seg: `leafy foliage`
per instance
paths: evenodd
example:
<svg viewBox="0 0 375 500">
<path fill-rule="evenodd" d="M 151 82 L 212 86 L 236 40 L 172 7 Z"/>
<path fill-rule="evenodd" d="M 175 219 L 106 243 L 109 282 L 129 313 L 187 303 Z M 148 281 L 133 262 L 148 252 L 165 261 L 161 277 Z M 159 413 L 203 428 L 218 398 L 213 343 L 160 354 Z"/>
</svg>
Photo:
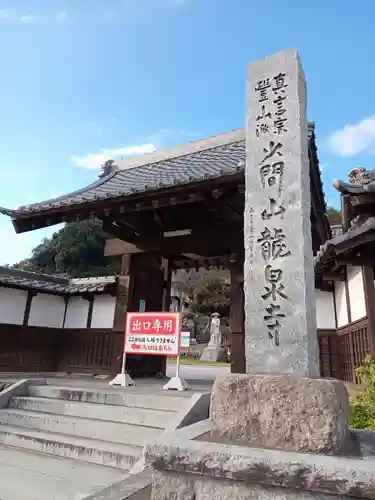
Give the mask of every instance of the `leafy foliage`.
<svg viewBox="0 0 375 500">
<path fill-rule="evenodd" d="M 190 309 L 193 313 L 209 315 L 217 311 L 222 316 L 229 316 L 230 300 L 230 285 L 225 279 L 217 277 L 211 277 L 207 276 L 200 279 L 190 288 L 188 292 L 191 298 Z"/>
<path fill-rule="evenodd" d="M 375 361 L 368 355 L 365 359 L 363 365 L 356 370 L 356 373 L 360 380 L 363 386 L 363 392 L 356 394 L 350 396 L 350 423 L 353 428 L 362 429 L 375 429 Z"/>
<path fill-rule="evenodd" d="M 340 211 L 335 208 L 331 206 L 329 207 L 327 207 L 326 214 L 329 216 L 340 216 Z"/>
<path fill-rule="evenodd" d="M 61 230 L 53 234 L 52 238 L 46 238 L 37 247 L 33 249 L 31 257 L 15 265 L 14 267 L 20 269 L 50 274 L 65 274 L 71 277 L 79 277 L 100 276 L 117 274 L 120 269 L 120 263 L 118 258 L 108 257 L 104 257 L 104 247 L 107 236 L 103 230 L 101 222 L 97 220 L 89 220 L 85 221 L 66 224 Z"/>
</svg>

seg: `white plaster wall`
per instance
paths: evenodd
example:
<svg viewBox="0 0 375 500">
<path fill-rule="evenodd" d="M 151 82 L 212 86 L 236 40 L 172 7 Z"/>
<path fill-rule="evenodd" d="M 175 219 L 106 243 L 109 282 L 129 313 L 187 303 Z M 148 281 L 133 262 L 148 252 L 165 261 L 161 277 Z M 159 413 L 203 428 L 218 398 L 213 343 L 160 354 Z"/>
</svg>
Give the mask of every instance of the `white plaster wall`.
<svg viewBox="0 0 375 500">
<path fill-rule="evenodd" d="M 0 323 L 15 324 L 23 324 L 23 321 L 27 298 L 28 293 L 27 291 L 3 287 L 0 287 Z"/>
<path fill-rule="evenodd" d="M 116 298 L 109 295 L 95 295 L 94 298 L 93 310 L 91 324 L 91 328 L 113 328 Z"/>
<path fill-rule="evenodd" d="M 32 298 L 29 320 L 29 326 L 39 326 L 55 328 L 62 328 L 65 309 L 65 303 L 64 298 L 56 295 L 39 294 Z"/>
<path fill-rule="evenodd" d="M 89 308 L 89 301 L 82 298 L 73 296 L 74 297 L 69 297 L 64 328 L 86 328 Z"/>
<path fill-rule="evenodd" d="M 347 303 L 346 296 L 345 282 L 335 282 L 335 297 L 336 307 L 337 321 L 337 325 L 339 328 L 348 324 Z"/>
<path fill-rule="evenodd" d="M 334 296 L 332 292 L 316 290 L 316 311 L 317 329 L 335 329 L 336 325 L 334 305 Z"/>
<path fill-rule="evenodd" d="M 366 309 L 364 289 L 362 272 L 362 268 L 357 266 L 347 266 L 347 275 L 349 295 L 351 316 L 351 320 L 355 321 L 362 318 L 366 316 Z"/>
</svg>

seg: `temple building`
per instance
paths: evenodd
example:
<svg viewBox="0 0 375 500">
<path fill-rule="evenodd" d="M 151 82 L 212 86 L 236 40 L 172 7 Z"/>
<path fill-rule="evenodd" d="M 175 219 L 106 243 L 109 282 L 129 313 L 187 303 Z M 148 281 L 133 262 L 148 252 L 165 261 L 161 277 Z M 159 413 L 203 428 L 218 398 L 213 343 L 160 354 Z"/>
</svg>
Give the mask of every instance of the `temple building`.
<svg viewBox="0 0 375 500">
<path fill-rule="evenodd" d="M 94 183 L 67 195 L 11 210 L 2 208 L 0 212 L 11 217 L 16 232 L 20 233 L 64 222 L 78 221 L 94 217 L 102 220 L 104 229 L 113 238 L 106 241 L 106 255 L 122 255 L 121 275 L 116 280 L 116 300 L 113 323 L 97 334 L 109 339 L 104 351 L 111 361 L 101 362 L 99 349 L 95 351 L 96 355 L 77 362 L 76 370 L 115 374 L 119 371 L 123 342 L 123 330 L 126 311 L 139 311 L 141 302 L 146 311 L 170 310 L 172 272 L 181 269 L 220 268 L 229 270 L 231 275 L 230 340 L 232 348 L 232 372 L 245 371 L 243 277 L 244 255 L 244 204 L 246 147 L 244 130 L 237 130 L 225 134 L 131 158 L 119 160 Z M 353 380 L 354 367 L 359 363 L 355 358 L 349 370 L 345 345 L 356 323 L 365 338 L 371 338 L 368 332 L 367 283 L 363 260 L 357 262 L 353 253 L 348 250 L 349 240 L 354 247 L 359 238 L 350 238 L 345 225 L 360 214 L 353 200 L 359 196 L 346 195 L 343 222 L 329 223 L 327 219 L 313 124 L 309 124 L 309 164 L 310 172 L 312 241 L 316 264 L 317 333 L 319 337 L 322 375 Z M 130 356 L 128 358 L 128 369 L 135 375 L 165 373 L 166 359 L 160 356 Z M 88 337 L 79 345 L 87 352 L 93 352 L 92 340 Z M 346 258 L 338 263 L 336 255 L 337 250 Z M 65 346 L 74 340 L 64 337 Z M 340 246 L 337 241 L 342 238 L 347 242 Z M 365 239 L 369 241 L 370 228 Z M 60 335 L 66 335 L 65 331 L 60 330 Z M 344 235 L 340 234 L 342 224 Z"/>
<path fill-rule="evenodd" d="M 335 322 L 331 332 L 327 329 L 324 339 L 326 367 L 330 367 L 331 376 L 351 382 L 356 382 L 355 368 L 361 365 L 367 353 L 375 359 L 375 297 L 374 280 L 375 220 L 375 171 L 367 171 L 363 168 L 356 168 L 349 173 L 348 182 L 334 180 L 334 186 L 341 194 L 341 224 L 334 224 L 333 236 L 322 245 L 315 258 L 315 269 L 318 282 L 332 287 L 332 297 Z"/>
</svg>

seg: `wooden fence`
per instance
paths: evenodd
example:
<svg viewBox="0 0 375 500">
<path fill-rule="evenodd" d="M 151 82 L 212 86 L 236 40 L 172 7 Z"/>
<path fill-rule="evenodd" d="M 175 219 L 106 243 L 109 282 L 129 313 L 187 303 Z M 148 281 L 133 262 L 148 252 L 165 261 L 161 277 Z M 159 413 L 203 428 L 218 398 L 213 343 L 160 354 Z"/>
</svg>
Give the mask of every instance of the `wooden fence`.
<svg viewBox="0 0 375 500">
<path fill-rule="evenodd" d="M 116 375 L 121 368 L 124 337 L 123 332 L 105 329 L 59 329 L 40 327 L 0 324 L 0 372 L 24 372 L 37 373 L 56 372 Z M 127 369 L 134 376 L 149 375 L 164 371 L 164 359 L 160 356 L 135 356 L 129 355 L 127 362 Z"/>
<path fill-rule="evenodd" d="M 369 351 L 368 328 L 368 323 L 367 316 L 344 327 L 334 330 L 319 330 L 319 341 L 320 353 L 321 373 L 323 377 L 333 377 L 351 383 L 359 383 L 355 373 L 355 369 L 361 365 L 366 355 Z"/>
<path fill-rule="evenodd" d="M 104 374 L 114 375 L 120 371 L 123 346 L 123 332 L 105 329 L 62 329 L 0 324 L 0 372 L 54 372 Z M 321 373 L 322 377 L 331 377 L 354 383 L 358 382 L 354 370 L 361 365 L 369 349 L 367 317 L 337 330 L 318 330 L 319 338 Z M 134 376 L 149 375 L 165 371 L 165 359 L 157 356 L 128 356 L 127 368 Z"/>
</svg>

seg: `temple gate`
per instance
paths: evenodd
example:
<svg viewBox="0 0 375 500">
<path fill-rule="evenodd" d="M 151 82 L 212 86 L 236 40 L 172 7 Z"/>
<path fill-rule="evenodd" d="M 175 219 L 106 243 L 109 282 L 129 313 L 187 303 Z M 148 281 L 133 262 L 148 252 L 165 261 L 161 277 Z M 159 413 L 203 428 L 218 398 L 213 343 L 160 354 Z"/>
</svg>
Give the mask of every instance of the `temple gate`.
<svg viewBox="0 0 375 500">
<path fill-rule="evenodd" d="M 120 303 L 124 298 L 119 285 L 118 306 L 122 312 L 139 310 L 140 300 L 145 306 L 146 311 L 169 310 L 170 279 L 172 270 L 222 267 L 230 269 L 232 286 L 230 316 L 231 322 L 232 372 L 245 372 L 244 331 L 244 300 L 243 296 L 245 173 L 246 150 L 244 129 L 159 151 L 118 161 L 94 183 L 78 191 L 53 199 L 21 207 L 16 210 L 0 209 L 0 213 L 11 216 L 16 232 L 20 233 L 64 222 L 77 221 L 95 217 L 103 221 L 104 230 L 119 241 L 111 244 L 120 246 L 123 257 L 122 275 L 129 275 L 129 287 L 126 305 Z M 325 205 L 315 141 L 314 124 L 309 124 L 308 149 L 310 167 L 312 240 L 314 254 L 331 235 L 325 212 Z M 165 373 L 165 357 L 135 357 L 128 355 L 128 368 L 133 375 Z M 119 372 L 122 345 L 118 344 L 118 352 L 114 353 L 113 373 Z M 117 314 L 115 328 L 122 329 L 121 315 Z"/>
</svg>

